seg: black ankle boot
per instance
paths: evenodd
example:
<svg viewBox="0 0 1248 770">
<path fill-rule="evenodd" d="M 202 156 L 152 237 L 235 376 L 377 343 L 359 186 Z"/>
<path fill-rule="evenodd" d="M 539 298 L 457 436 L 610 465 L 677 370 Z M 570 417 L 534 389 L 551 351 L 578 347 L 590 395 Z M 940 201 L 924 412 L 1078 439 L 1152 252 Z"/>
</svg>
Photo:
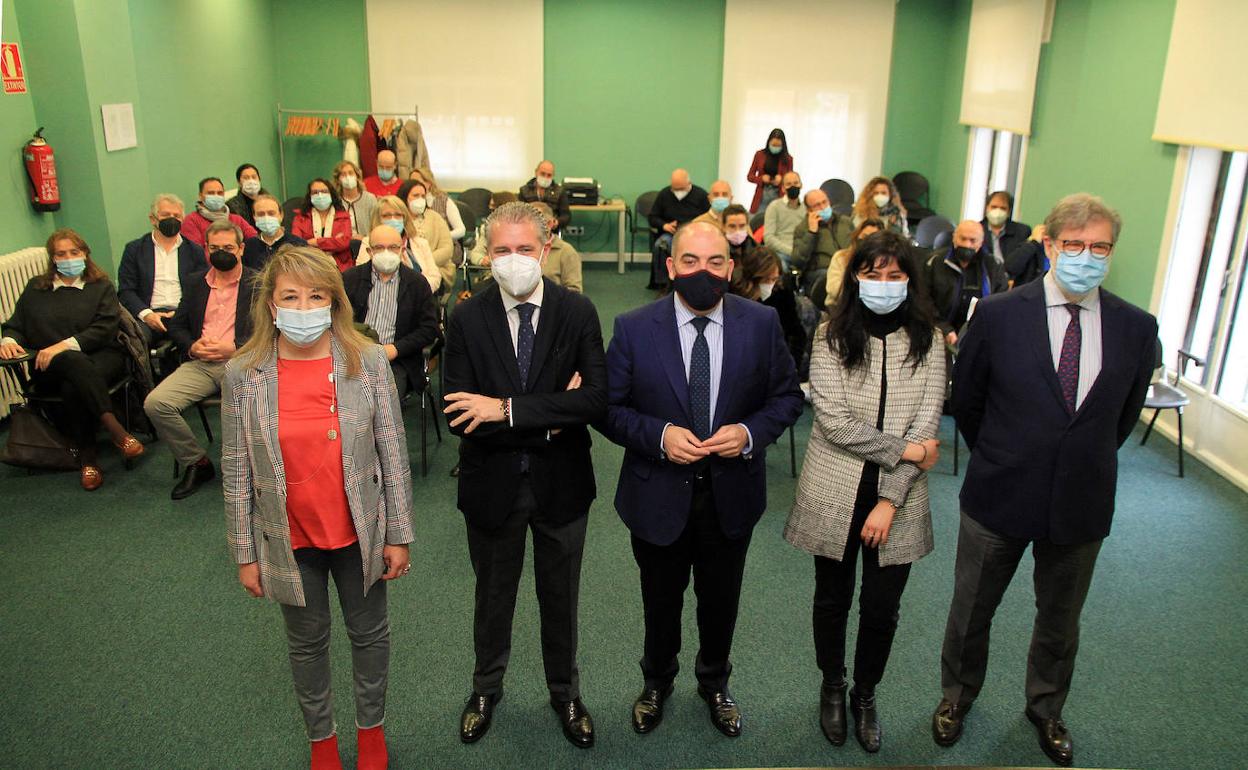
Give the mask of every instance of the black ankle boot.
<svg viewBox="0 0 1248 770">
<path fill-rule="evenodd" d="M 820 725 L 828 741 L 837 746 L 841 746 L 845 743 L 847 735 L 846 704 L 846 696 L 847 686 L 843 679 L 838 683 L 823 683 L 820 694 L 820 706 L 819 713 Z"/>
<path fill-rule="evenodd" d="M 863 749 L 870 753 L 878 752 L 881 745 L 882 731 L 876 706 L 874 687 L 857 684 L 850 693 L 850 706 L 855 722 L 855 736 Z"/>
</svg>

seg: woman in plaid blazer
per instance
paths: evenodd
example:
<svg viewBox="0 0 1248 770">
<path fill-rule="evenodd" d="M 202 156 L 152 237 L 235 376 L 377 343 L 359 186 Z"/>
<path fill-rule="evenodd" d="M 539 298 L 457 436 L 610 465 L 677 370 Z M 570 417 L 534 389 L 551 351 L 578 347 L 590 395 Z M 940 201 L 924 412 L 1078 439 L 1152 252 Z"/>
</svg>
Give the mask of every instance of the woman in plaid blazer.
<svg viewBox="0 0 1248 770">
<path fill-rule="evenodd" d="M 328 578 L 332 574 L 352 648 L 360 768 L 385 768 L 387 757 L 382 727 L 389 662 L 389 634 L 385 581 L 407 574 L 412 533 L 410 471 L 396 387 L 385 352 L 353 329 L 351 306 L 334 259 L 313 247 L 287 247 L 275 254 L 258 278 L 252 312 L 254 334 L 230 362 L 222 389 L 223 480 L 229 544 L 244 588 L 254 597 L 266 596 L 282 605 L 294 683 L 311 743 L 311 768 L 341 768 L 330 692 Z"/>
<path fill-rule="evenodd" d="M 920 280 L 920 270 L 905 237 L 880 231 L 855 245 L 831 320 L 813 346 L 810 377 L 815 419 L 799 482 L 796 501 L 784 529 L 787 541 L 815 556 L 814 634 L 817 662 L 823 673 L 819 720 L 828 740 L 839 747 L 846 739 L 845 639 L 859 549 L 863 560 L 859 629 L 854 662 L 854 689 L 849 693 L 857 740 L 869 753 L 880 750 L 881 730 L 875 703 L 875 686 L 881 680 L 897 624 L 899 603 L 913 562 L 932 551 L 932 530 L 925 473 L 938 459 L 936 435 L 946 389 L 944 357 Z"/>
</svg>

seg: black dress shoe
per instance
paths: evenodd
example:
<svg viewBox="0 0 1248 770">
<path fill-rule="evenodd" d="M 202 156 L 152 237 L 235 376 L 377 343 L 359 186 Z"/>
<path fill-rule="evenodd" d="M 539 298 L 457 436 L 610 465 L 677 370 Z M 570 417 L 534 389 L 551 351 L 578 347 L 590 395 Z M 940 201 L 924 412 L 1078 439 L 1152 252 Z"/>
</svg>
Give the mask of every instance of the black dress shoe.
<svg viewBox="0 0 1248 770">
<path fill-rule="evenodd" d="M 632 723 L 634 731 L 640 734 L 649 733 L 661 723 L 663 716 L 663 709 L 666 699 L 674 692 L 671 684 L 662 689 L 644 688 L 634 703 L 632 713 Z"/>
<path fill-rule="evenodd" d="M 700 697 L 708 704 L 710 721 L 723 735 L 730 737 L 736 737 L 741 734 L 742 726 L 742 716 L 739 706 L 727 690 L 711 691 L 699 686 L 697 691 Z"/>
<path fill-rule="evenodd" d="M 882 729 L 879 719 L 876 703 L 874 688 L 866 688 L 857 684 L 850 694 L 850 707 L 855 723 L 855 737 L 865 751 L 869 753 L 875 753 L 880 750 L 882 735 Z"/>
<path fill-rule="evenodd" d="M 1070 766 L 1073 762 L 1073 745 L 1071 737 L 1063 721 L 1059 718 L 1047 718 L 1041 717 L 1033 712 L 1029 708 L 1025 710 L 1026 716 L 1035 726 L 1040 746 L 1046 755 L 1055 763 L 1062 766 Z"/>
<path fill-rule="evenodd" d="M 820 695 L 819 721 L 824 734 L 828 741 L 837 746 L 843 745 L 847 737 L 846 704 L 847 685 L 843 681 L 838 685 L 830 685 L 826 683 L 822 685 Z"/>
<path fill-rule="evenodd" d="M 211 461 L 206 460 L 194 463 L 185 469 L 181 478 L 171 492 L 171 499 L 180 500 L 190 496 L 203 484 L 215 477 L 215 471 Z"/>
<path fill-rule="evenodd" d="M 551 700 L 551 706 L 558 715 L 563 733 L 568 742 L 579 748 L 589 748 L 593 746 L 595 738 L 592 718 L 580 698 L 569 701 L 563 701 Z"/>
<path fill-rule="evenodd" d="M 935 743 L 943 747 L 949 747 L 955 744 L 961 736 L 963 729 L 963 723 L 971 708 L 971 703 L 964 706 L 954 704 L 942 699 L 932 717 L 932 732 Z"/>
<path fill-rule="evenodd" d="M 460 738 L 463 743 L 473 743 L 483 737 L 488 731 L 491 724 L 493 711 L 501 698 L 501 694 L 485 695 L 473 692 L 470 696 L 461 714 L 460 731 Z"/>
</svg>

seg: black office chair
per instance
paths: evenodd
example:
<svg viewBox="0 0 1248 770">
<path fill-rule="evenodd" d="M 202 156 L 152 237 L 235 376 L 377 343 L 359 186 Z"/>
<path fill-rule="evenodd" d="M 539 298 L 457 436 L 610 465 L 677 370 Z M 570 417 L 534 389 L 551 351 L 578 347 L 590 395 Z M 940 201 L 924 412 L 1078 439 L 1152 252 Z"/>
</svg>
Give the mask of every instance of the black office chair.
<svg viewBox="0 0 1248 770">
<path fill-rule="evenodd" d="M 929 249 L 934 247 L 937 236 L 942 233 L 952 233 L 954 229 L 954 224 L 944 217 L 937 215 L 932 215 L 924 218 L 919 222 L 914 232 L 915 243 L 920 247 Z"/>
<path fill-rule="evenodd" d="M 765 216 L 765 210 L 760 210 L 750 217 L 749 224 L 751 234 L 764 224 Z"/>
<path fill-rule="evenodd" d="M 907 221 L 911 228 L 915 228 L 923 219 L 936 213 L 930 208 L 930 184 L 926 177 L 920 173 L 911 171 L 905 171 L 899 173 L 892 178 L 907 214 Z"/>
<path fill-rule="evenodd" d="M 475 243 L 476 233 L 479 219 L 475 210 L 468 204 L 460 200 L 452 200 L 450 202 L 456 206 L 460 214 L 461 219 L 465 228 L 465 234 L 461 240 L 462 247 L 465 255 L 471 250 Z M 465 256 L 464 263 L 468 262 Z"/>
<path fill-rule="evenodd" d="M 952 238 L 953 230 L 951 230 L 938 232 L 933 239 L 932 249 L 937 251 L 947 249 L 952 243 Z"/>
<path fill-rule="evenodd" d="M 490 209 L 490 203 L 493 193 L 488 189 L 476 187 L 465 190 L 458 195 L 457 201 L 463 203 L 472 208 L 478 219 L 488 216 Z"/>
<path fill-rule="evenodd" d="M 831 178 L 821 183 L 820 188 L 827 196 L 830 204 L 835 210 L 837 206 L 852 208 L 855 198 L 853 187 L 843 179 Z"/>
<path fill-rule="evenodd" d="M 648 218 L 658 195 L 658 191 L 648 191 L 639 195 L 635 202 L 634 207 L 633 223 L 630 229 L 630 267 L 635 253 L 635 236 L 642 233 L 647 234 L 647 254 L 653 249 L 653 243 L 657 232 L 650 226 Z"/>
<path fill-rule="evenodd" d="M 302 207 L 304 200 L 303 196 L 295 196 L 289 198 L 282 203 L 283 217 L 282 224 L 289 230 L 297 214 L 297 211 Z"/>
<path fill-rule="evenodd" d="M 422 477 L 426 477 L 428 473 L 428 450 L 427 431 L 429 423 L 432 422 L 438 444 L 442 443 L 442 436 L 439 423 L 442 413 L 434 396 L 430 374 L 430 363 L 442 349 L 444 344 L 440 338 L 428 347 L 424 353 L 424 362 L 425 384 L 419 397 L 421 401 L 421 467 Z"/>
<path fill-rule="evenodd" d="M 1174 409 L 1176 413 L 1178 437 L 1177 443 L 1178 463 L 1178 476 L 1184 478 L 1183 417 L 1183 409 L 1190 404 L 1190 398 L 1179 386 L 1181 378 L 1189 362 L 1201 367 L 1205 367 L 1205 360 L 1183 349 L 1178 349 L 1176 367 L 1172 382 L 1167 382 L 1163 370 L 1162 377 L 1152 383 L 1143 408 L 1155 410 L 1140 443 L 1142 447 L 1147 440 L 1162 409 Z M 1160 369 L 1163 365 L 1163 348 L 1159 339 L 1156 344 L 1155 361 L 1155 368 Z"/>
</svg>

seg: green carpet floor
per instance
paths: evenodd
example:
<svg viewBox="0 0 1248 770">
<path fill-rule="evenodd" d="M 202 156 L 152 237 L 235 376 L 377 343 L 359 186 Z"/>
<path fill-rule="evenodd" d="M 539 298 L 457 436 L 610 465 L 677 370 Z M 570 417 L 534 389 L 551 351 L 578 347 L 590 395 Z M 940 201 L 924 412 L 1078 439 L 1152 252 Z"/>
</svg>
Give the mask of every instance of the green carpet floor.
<svg viewBox="0 0 1248 770">
<path fill-rule="evenodd" d="M 960 478 L 952 475 L 950 424 L 944 425 L 945 453 L 931 477 L 937 547 L 912 572 L 890 667 L 878 692 L 886 731 L 882 753 L 868 757 L 853 741 L 838 750 L 824 741 L 815 719 L 819 681 L 810 636 L 813 561 L 781 540 L 781 529 L 794 492 L 786 438 L 768 454 L 769 510 L 757 528 L 749 556 L 734 655 L 733 688 L 747 720 L 742 738 L 724 739 L 710 725 L 691 676 L 697 635 L 687 606 L 684 668 L 663 726 L 651 736 L 636 736 L 629 727 L 629 707 L 640 686 L 641 612 L 637 574 L 625 529 L 611 507 L 622 451 L 595 434 L 594 457 L 601 493 L 590 514 L 582 582 L 580 658 L 584 699 L 595 717 L 599 744 L 587 753 L 565 744 L 545 697 L 531 571 L 526 571 L 516 618 L 512 664 L 492 731 L 480 744 L 464 747 L 457 740 L 457 716 L 470 687 L 472 580 L 461 515 L 455 510 L 454 439 L 434 448 L 428 478 L 419 477 L 419 411 L 409 410 L 407 422 L 415 475 L 416 541 L 411 575 L 391 585 L 392 660 L 387 727 L 394 768 L 604 767 L 617 768 L 905 765 L 1046 766 L 1022 709 L 1025 657 L 1033 614 L 1027 558 L 995 619 L 990 677 L 959 745 L 941 750 L 929 737 L 929 717 L 939 698 L 939 651 L 951 591 Z M 169 501 L 171 463 L 166 448 L 154 443 L 138 468 L 126 473 L 112 452 L 104 455 L 105 486 L 91 495 L 80 491 L 74 474 L 38 474 L 0 467 L 0 728 L 1 766 L 16 768 L 297 768 L 306 764 L 307 749 L 287 667 L 282 621 L 277 606 L 245 597 L 226 552 L 219 482 L 212 482 L 187 501 Z M 1133 439 L 1122 452 L 1116 526 L 1104 548 L 1084 615 L 1082 650 L 1066 714 L 1080 766 L 1158 768 L 1230 768 L 1246 766 L 1248 661 L 1248 496 L 1193 460 L 1185 480 L 1176 476 L 1173 445 L 1158 437 L 1143 449 Z M 609 333 L 614 315 L 648 300 L 643 274 L 588 270 L 584 281 Z M 348 768 L 355 760 L 349 645 L 336 614 L 333 647 L 338 720 Z M 799 462 L 810 427 L 809 408 L 796 430 Z"/>
</svg>

